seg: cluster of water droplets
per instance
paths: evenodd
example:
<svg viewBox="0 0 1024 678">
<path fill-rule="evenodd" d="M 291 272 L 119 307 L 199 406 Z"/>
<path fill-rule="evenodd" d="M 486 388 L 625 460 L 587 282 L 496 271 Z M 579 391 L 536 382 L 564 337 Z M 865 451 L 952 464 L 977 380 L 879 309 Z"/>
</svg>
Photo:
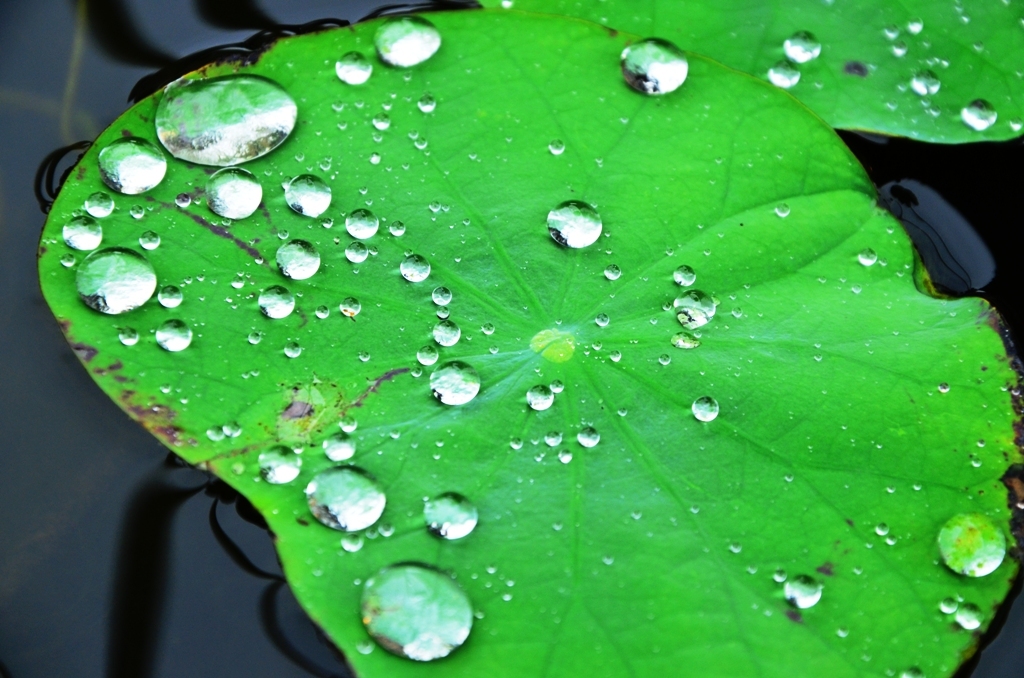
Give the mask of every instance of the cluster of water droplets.
<svg viewBox="0 0 1024 678">
<path fill-rule="evenodd" d="M 782 47 L 785 58 L 777 62 L 769 68 L 767 75 L 770 82 L 780 88 L 788 89 L 793 87 L 800 82 L 801 74 L 798 66 L 809 62 L 819 57 L 822 48 L 821 44 L 814 35 L 806 31 L 798 31 L 785 40 Z"/>
</svg>

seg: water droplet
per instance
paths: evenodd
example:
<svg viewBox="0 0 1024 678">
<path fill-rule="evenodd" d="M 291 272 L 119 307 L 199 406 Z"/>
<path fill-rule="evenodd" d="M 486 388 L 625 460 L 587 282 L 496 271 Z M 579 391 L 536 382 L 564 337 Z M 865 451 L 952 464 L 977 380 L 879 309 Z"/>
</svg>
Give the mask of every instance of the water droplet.
<svg viewBox="0 0 1024 678">
<path fill-rule="evenodd" d="M 663 354 L 659 356 L 658 361 L 661 365 L 666 366 L 671 363 L 671 357 L 667 354 Z"/>
<path fill-rule="evenodd" d="M 481 327 L 481 332 L 488 336 L 492 335 L 495 331 L 495 326 L 491 323 L 484 323 Z"/>
<path fill-rule="evenodd" d="M 324 181 L 315 175 L 304 174 L 295 177 L 290 181 L 285 189 L 285 198 L 290 208 L 299 214 L 310 217 L 317 217 L 327 210 L 331 202 L 331 189 Z"/>
<path fill-rule="evenodd" d="M 864 267 L 869 267 L 875 264 L 878 259 L 876 252 L 870 248 L 866 248 L 858 254 L 858 260 Z"/>
<path fill-rule="evenodd" d="M 910 82 L 911 89 L 917 94 L 921 96 L 927 96 L 937 94 L 942 84 L 935 73 L 929 70 L 923 70 L 915 73 Z"/>
<path fill-rule="evenodd" d="M 679 332 L 672 336 L 671 342 L 674 347 L 684 349 L 691 349 L 700 346 L 700 340 L 693 334 L 689 332 Z"/>
<path fill-rule="evenodd" d="M 167 285 L 160 289 L 157 296 L 160 305 L 166 308 L 176 308 L 182 303 L 183 297 L 182 291 L 179 287 L 172 285 Z"/>
<path fill-rule="evenodd" d="M 879 523 L 875 528 L 875 533 L 880 536 L 886 536 L 889 532 L 889 527 L 884 523 Z"/>
<path fill-rule="evenodd" d="M 786 599 L 797 608 L 802 609 L 806 609 L 814 606 L 820 600 L 822 592 L 822 585 L 807 575 L 798 575 L 787 581 L 784 586 L 784 594 Z"/>
<path fill-rule="evenodd" d="M 302 352 L 302 348 L 298 342 L 290 341 L 285 344 L 283 351 L 284 355 L 291 359 L 299 357 Z"/>
<path fill-rule="evenodd" d="M 372 74 L 373 67 L 370 61 L 359 52 L 352 51 L 344 55 L 335 65 L 335 71 L 338 78 L 343 82 L 349 85 L 360 85 L 366 82 Z"/>
<path fill-rule="evenodd" d="M 139 334 L 135 329 L 128 327 L 123 327 L 119 329 L 118 337 L 120 342 L 121 343 L 126 346 L 134 346 L 139 341 Z"/>
<path fill-rule="evenodd" d="M 347 317 L 353 318 L 361 312 L 361 303 L 355 297 L 348 297 L 343 300 L 339 306 L 339 309 L 342 314 Z"/>
<path fill-rule="evenodd" d="M 76 263 L 76 259 L 74 255 L 70 253 L 64 253 L 60 258 L 60 264 L 66 268 L 72 267 Z"/>
<path fill-rule="evenodd" d="M 604 270 L 604 275 L 608 280 L 613 281 L 618 279 L 621 275 L 621 271 L 620 267 L 614 264 L 609 264 Z"/>
<path fill-rule="evenodd" d="M 547 224 L 550 235 L 560 245 L 572 248 L 582 248 L 594 244 L 602 233 L 602 222 L 598 213 L 589 205 L 580 201 L 571 200 L 562 203 L 548 213 Z"/>
<path fill-rule="evenodd" d="M 452 299 L 452 292 L 447 288 L 442 286 L 434 289 L 431 296 L 434 303 L 441 306 L 449 304 Z"/>
<path fill-rule="evenodd" d="M 811 33 L 804 31 L 799 31 L 784 41 L 783 47 L 785 53 L 789 60 L 799 64 L 805 63 L 819 57 L 821 50 L 821 44 Z"/>
<path fill-rule="evenodd" d="M 526 401 L 530 408 L 536 411 L 542 411 L 550 408 L 554 401 L 554 394 L 548 386 L 544 385 L 537 385 L 530 388 L 526 394 Z"/>
<path fill-rule="evenodd" d="M 558 452 L 557 456 L 560 462 L 564 464 L 567 464 L 571 462 L 573 458 L 573 454 L 569 450 L 565 449 Z"/>
<path fill-rule="evenodd" d="M 690 290 L 674 300 L 673 305 L 678 321 L 687 329 L 697 329 L 709 323 L 716 313 L 716 306 L 712 297 L 699 290 Z"/>
<path fill-rule="evenodd" d="M 404 259 L 400 265 L 400 272 L 403 278 L 410 282 L 416 283 L 421 282 L 429 276 L 431 268 L 429 262 L 423 257 L 417 254 L 410 254 Z"/>
<path fill-rule="evenodd" d="M 963 603 L 955 613 L 955 622 L 966 630 L 973 630 L 980 627 L 984 617 L 980 609 L 975 605 L 971 603 Z"/>
<path fill-rule="evenodd" d="M 90 251 L 96 249 L 101 244 L 103 235 L 102 227 L 93 217 L 82 215 L 73 218 L 64 225 L 62 233 L 64 241 L 71 248 L 82 251 Z"/>
<path fill-rule="evenodd" d="M 230 219 L 245 219 L 257 210 L 262 200 L 263 190 L 258 180 L 249 171 L 236 167 L 228 167 L 215 172 L 207 181 L 206 190 L 210 210 L 223 217 Z"/>
<path fill-rule="evenodd" d="M 419 363 L 423 365 L 428 366 L 435 364 L 439 356 L 438 350 L 433 346 L 429 345 L 425 345 L 418 350 L 416 356 Z"/>
<path fill-rule="evenodd" d="M 139 243 L 142 248 L 150 251 L 159 247 L 161 240 L 160 236 L 155 231 L 144 231 L 139 237 Z"/>
<path fill-rule="evenodd" d="M 188 207 L 191 203 L 192 199 L 190 195 L 186 193 L 179 193 L 175 198 L 175 203 L 178 207 L 183 209 Z"/>
<path fill-rule="evenodd" d="M 605 327 L 609 324 L 610 320 L 608 315 L 604 313 L 599 313 L 595 318 L 595 324 L 601 327 Z"/>
<path fill-rule="evenodd" d="M 925 678 L 925 674 L 920 668 L 916 667 L 911 667 L 906 669 L 900 673 L 900 678 Z"/>
<path fill-rule="evenodd" d="M 948 383 L 942 382 L 937 387 L 939 392 L 945 394 L 943 393 L 948 393 L 950 389 L 950 387 Z"/>
<path fill-rule="evenodd" d="M 404 223 L 401 221 L 393 221 L 389 227 L 389 231 L 392 235 L 396 237 L 400 237 L 404 234 L 406 229 Z"/>
<path fill-rule="evenodd" d="M 565 150 L 565 146 L 564 142 L 559 139 L 553 139 L 548 145 L 549 152 L 553 155 L 558 156 L 562 154 Z"/>
<path fill-rule="evenodd" d="M 450 320 L 443 320 L 435 325 L 432 332 L 434 340 L 440 345 L 446 347 L 454 346 L 460 340 L 461 334 L 461 330 L 457 324 Z"/>
<path fill-rule="evenodd" d="M 787 574 L 784 569 L 779 568 L 773 574 L 773 580 L 778 583 L 781 583 L 787 580 Z"/>
<path fill-rule="evenodd" d="M 474 399 L 480 390 L 480 378 L 477 372 L 469 365 L 460 361 L 452 361 L 445 364 L 433 372 L 430 377 L 430 385 L 433 394 L 441 403 L 454 406 L 463 405 Z"/>
<path fill-rule="evenodd" d="M 387 651 L 417 661 L 432 661 L 446 656 L 465 642 L 472 628 L 473 611 L 468 597 L 449 576 L 429 566 L 411 563 L 407 563 L 384 568 L 366 582 L 361 602 L 361 616 L 369 634 Z"/>
<path fill-rule="evenodd" d="M 938 537 L 938 545 L 944 562 L 952 571 L 971 577 L 980 577 L 985 576 L 996 570 L 1003 561 L 1006 551 L 1006 539 L 1003 531 L 987 517 L 979 513 L 957 514 L 949 519 L 940 530 Z"/>
<path fill-rule="evenodd" d="M 354 456 L 356 449 L 356 444 L 347 433 L 339 432 L 330 436 L 323 441 L 322 445 L 324 452 L 328 459 L 335 462 L 348 460 Z"/>
<path fill-rule="evenodd" d="M 263 337 L 262 332 L 256 331 L 251 331 L 247 337 L 247 341 L 252 345 L 256 345 L 260 343 Z"/>
<path fill-rule="evenodd" d="M 302 458 L 289 448 L 279 445 L 271 448 L 261 453 L 258 458 L 258 464 L 262 478 L 272 484 L 285 484 L 290 482 L 298 476 L 302 465 Z"/>
<path fill-rule="evenodd" d="M 717 400 L 709 396 L 704 396 L 697 398 L 692 404 L 691 409 L 695 418 L 703 422 L 709 422 L 717 418 L 720 408 Z"/>
<path fill-rule="evenodd" d="M 778 87 L 785 89 L 791 88 L 799 82 L 801 75 L 800 71 L 788 60 L 782 60 L 773 65 L 768 71 L 768 78 L 770 82 Z"/>
<path fill-rule="evenodd" d="M 278 319 L 286 317 L 292 313 L 295 305 L 295 297 L 284 287 L 275 285 L 267 288 L 259 295 L 258 304 L 261 311 L 266 317 L 273 319 Z"/>
<path fill-rule="evenodd" d="M 112 212 L 115 206 L 113 198 L 107 193 L 101 191 L 91 194 L 84 202 L 83 207 L 90 216 L 97 218 L 103 218 L 109 216 Z"/>
<path fill-rule="evenodd" d="M 952 597 L 948 597 L 939 602 L 939 610 L 944 614 L 952 614 L 956 612 L 958 608 L 958 601 Z"/>
<path fill-rule="evenodd" d="M 919 19 L 913 19 L 908 22 L 907 27 L 908 32 L 913 35 L 917 35 L 922 31 L 923 27 L 923 20 Z"/>
<path fill-rule="evenodd" d="M 108 314 L 122 314 L 137 308 L 150 299 L 156 289 L 157 281 L 154 269 L 143 256 L 131 250 L 120 248 L 109 248 L 94 252 L 83 260 L 76 273 L 76 286 L 81 299 L 92 309 Z"/>
<path fill-rule="evenodd" d="M 358 240 L 366 240 L 377 235 L 377 229 L 380 225 L 380 221 L 374 213 L 369 210 L 363 210 L 352 210 L 352 213 L 345 217 L 345 230 L 347 230 L 349 236 Z"/>
<path fill-rule="evenodd" d="M 778 217 L 783 218 L 788 217 L 791 211 L 789 205 L 785 203 L 777 205 L 774 211 Z"/>
<path fill-rule="evenodd" d="M 129 210 L 130 216 L 137 220 L 142 219 L 145 215 L 145 209 L 140 205 L 133 205 Z"/>
<path fill-rule="evenodd" d="M 427 527 L 434 534 L 445 539 L 452 540 L 460 539 L 470 534 L 476 526 L 478 521 L 478 513 L 476 507 L 465 497 L 458 493 L 448 492 L 426 501 L 424 507 L 424 516 Z"/>
<path fill-rule="evenodd" d="M 179 80 L 166 87 L 156 111 L 156 131 L 161 143 L 176 158 L 203 165 L 226 166 L 241 164 L 269 153 L 285 141 L 294 128 L 297 116 L 297 105 L 282 87 L 268 79 L 249 75 L 228 75 L 216 78 Z"/>
<path fill-rule="evenodd" d="M 675 283 L 681 286 L 691 286 L 696 281 L 696 273 L 690 266 L 682 265 L 673 271 L 673 279 Z"/>
<path fill-rule="evenodd" d="M 315 310 L 315 315 L 320 319 L 325 319 L 329 317 L 330 311 L 328 306 L 324 305 L 318 305 Z"/>
<path fill-rule="evenodd" d="M 990 103 L 982 99 L 977 99 L 961 110 L 961 118 L 966 125 L 977 131 L 983 131 L 987 129 L 997 121 L 997 113 Z"/>
<path fill-rule="evenodd" d="M 156 331 L 155 335 L 157 344 L 162 348 L 170 352 L 178 352 L 187 348 L 191 343 L 193 335 L 191 328 L 184 322 L 178 319 L 169 319 L 160 325 Z"/>
<path fill-rule="evenodd" d="M 98 158 L 98 163 L 102 180 L 108 186 L 119 193 L 131 195 L 141 194 L 157 186 L 163 179 L 166 173 L 167 163 L 162 153 L 151 143 L 138 137 L 129 137 L 116 140 L 100 151 Z"/>
<path fill-rule="evenodd" d="M 389 128 L 391 123 L 390 117 L 385 113 L 379 113 L 373 117 L 371 122 L 376 130 L 383 131 Z"/>
<path fill-rule="evenodd" d="M 891 47 L 891 51 L 895 57 L 901 58 L 905 56 L 908 51 L 908 47 L 906 43 L 902 41 L 896 41 Z"/>
<path fill-rule="evenodd" d="M 580 430 L 577 435 L 577 440 L 582 447 L 589 448 L 594 448 L 600 441 L 600 435 L 597 430 L 592 427 L 588 426 Z"/>
<path fill-rule="evenodd" d="M 320 255 L 313 245 L 307 241 L 295 239 L 277 249 L 276 262 L 282 274 L 294 280 L 305 280 L 314 275 L 320 267 Z"/>
<path fill-rule="evenodd" d="M 378 520 L 385 509 L 386 497 L 383 489 L 376 479 L 360 468 L 349 466 L 341 466 L 327 469 L 317 474 L 308 484 L 305 491 L 310 511 L 319 522 L 333 529 L 349 532 L 354 532 L 368 528 Z"/>
<path fill-rule="evenodd" d="M 343 550 L 350 553 L 358 552 L 364 546 L 364 539 L 363 535 L 356 533 L 349 533 L 342 536 L 340 542 Z"/>
<path fill-rule="evenodd" d="M 661 95 L 673 92 L 685 82 L 688 72 L 688 63 L 684 52 L 670 42 L 655 38 L 650 38 L 635 43 L 625 48 L 621 55 L 621 70 L 627 84 L 635 90 L 648 95 Z"/>
<path fill-rule="evenodd" d="M 345 249 L 345 255 L 347 260 L 353 263 L 362 263 L 368 258 L 369 254 L 367 246 L 358 241 L 352 241 Z"/>
<path fill-rule="evenodd" d="M 424 113 L 431 113 L 435 110 L 437 103 L 435 98 L 430 93 L 426 93 L 418 100 L 417 105 L 420 110 Z"/>
<path fill-rule="evenodd" d="M 426 20 L 416 16 L 405 16 L 386 20 L 380 27 L 375 35 L 374 42 L 378 55 L 382 61 L 389 65 L 404 68 L 415 66 L 432 57 L 441 46 L 441 36 L 433 24 Z"/>
</svg>

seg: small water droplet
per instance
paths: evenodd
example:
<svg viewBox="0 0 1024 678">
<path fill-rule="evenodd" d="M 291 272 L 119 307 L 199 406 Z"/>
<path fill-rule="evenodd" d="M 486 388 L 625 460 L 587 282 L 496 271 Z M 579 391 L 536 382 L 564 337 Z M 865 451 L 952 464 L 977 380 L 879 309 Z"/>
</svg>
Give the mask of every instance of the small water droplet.
<svg viewBox="0 0 1024 678">
<path fill-rule="evenodd" d="M 397 237 L 401 237 L 405 233 L 406 229 L 404 223 L 401 221 L 393 221 L 389 227 L 389 231 L 393 236 Z"/>
<path fill-rule="evenodd" d="M 600 327 L 605 327 L 609 324 L 610 320 L 608 315 L 604 313 L 599 313 L 595 318 L 595 324 Z"/>
<path fill-rule="evenodd" d="M 787 580 L 787 574 L 784 569 L 779 568 L 773 574 L 773 580 L 778 583 L 781 583 Z"/>
<path fill-rule="evenodd" d="M 821 50 L 821 43 L 816 39 L 814 35 L 806 31 L 799 31 L 784 41 L 783 45 L 784 51 L 789 60 L 799 64 L 805 63 L 819 57 Z"/>
<path fill-rule="evenodd" d="M 559 139 L 555 139 L 548 143 L 548 149 L 551 154 L 557 156 L 561 155 L 565 151 L 565 146 L 564 142 Z"/>
<path fill-rule="evenodd" d="M 295 239 L 277 249 L 276 262 L 282 274 L 294 280 L 305 280 L 314 275 L 319 269 L 321 261 L 319 253 L 313 245 L 307 241 Z"/>
<path fill-rule="evenodd" d="M 338 78 L 343 82 L 349 85 L 359 85 L 363 84 L 368 80 L 372 73 L 373 67 L 370 61 L 362 54 L 356 51 L 352 51 L 345 54 L 335 65 L 335 71 Z"/>
<path fill-rule="evenodd" d="M 126 346 L 134 346 L 139 341 L 139 335 L 137 331 L 130 327 L 123 327 L 119 329 L 118 337 L 120 342 L 121 343 Z"/>
<path fill-rule="evenodd" d="M 149 262 L 140 254 L 124 248 L 109 248 L 94 252 L 84 259 L 76 272 L 76 287 L 82 301 L 92 309 L 108 314 L 122 314 L 137 308 L 150 299 L 156 290 L 157 282 L 155 271 Z"/>
<path fill-rule="evenodd" d="M 858 260 L 860 264 L 866 267 L 870 267 L 876 263 L 878 259 L 876 252 L 870 248 L 866 248 L 858 254 Z"/>
<path fill-rule="evenodd" d="M 530 388 L 526 394 L 526 401 L 530 408 L 536 411 L 542 411 L 550 408 L 554 401 L 554 394 L 548 386 L 542 385 L 537 385 Z"/>
<path fill-rule="evenodd" d="M 936 94 L 940 90 L 941 82 L 934 72 L 927 70 L 921 70 L 914 74 L 910 83 L 911 89 L 917 94 L 921 96 L 928 96 Z"/>
<path fill-rule="evenodd" d="M 333 529 L 348 532 L 363 530 L 374 524 L 381 517 L 386 505 L 386 497 L 383 489 L 375 478 L 362 469 L 351 466 L 342 466 L 327 469 L 314 476 L 305 489 L 306 496 L 310 511 L 319 522 Z"/>
<path fill-rule="evenodd" d="M 684 349 L 691 349 L 700 346 L 700 340 L 693 334 L 689 332 L 679 332 L 672 336 L 671 342 L 674 347 Z"/>
<path fill-rule="evenodd" d="M 291 314 L 294 309 L 295 303 L 295 298 L 287 289 L 282 286 L 275 285 L 267 288 L 259 294 L 258 304 L 261 312 L 267 317 L 273 319 L 280 319 L 286 317 Z"/>
<path fill-rule="evenodd" d="M 256 345 L 260 343 L 263 337 L 262 332 L 256 331 L 251 331 L 247 337 L 247 341 L 252 345 Z"/>
<path fill-rule="evenodd" d="M 621 55 L 621 70 L 627 84 L 638 92 L 650 95 L 663 95 L 673 92 L 685 82 L 688 74 L 688 62 L 683 51 L 670 42 L 655 38 L 649 38 L 630 45 L 624 49 Z"/>
<path fill-rule="evenodd" d="M 258 464 L 262 478 L 272 484 L 285 484 L 294 480 L 299 474 L 302 463 L 301 457 L 288 447 L 277 445 L 261 453 L 258 458 Z"/>
<path fill-rule="evenodd" d="M 821 597 L 823 586 L 808 575 L 798 575 L 787 581 L 784 586 L 784 594 L 786 599 L 797 608 L 802 609 L 806 609 L 812 607 L 817 604 Z"/>
<path fill-rule="evenodd" d="M 60 264 L 66 268 L 72 267 L 76 263 L 76 259 L 74 255 L 70 253 L 64 253 L 60 258 Z"/>
<path fill-rule="evenodd" d="M 344 461 L 353 457 L 356 450 L 356 444 L 346 432 L 338 432 L 325 439 L 322 444 L 325 454 L 330 461 Z"/>
<path fill-rule="evenodd" d="M 947 615 L 955 613 L 959 607 L 958 602 L 955 598 L 948 597 L 939 602 L 939 608 L 942 613 Z"/>
<path fill-rule="evenodd" d="M 364 538 L 362 534 L 354 533 L 349 533 L 342 536 L 340 543 L 344 551 L 351 553 L 358 552 L 364 546 Z"/>
<path fill-rule="evenodd" d="M 450 303 L 453 296 L 451 290 L 442 286 L 434 289 L 431 294 L 432 300 L 436 305 L 446 305 Z"/>
<path fill-rule="evenodd" d="M 429 262 L 423 257 L 417 254 L 410 254 L 404 259 L 400 265 L 400 272 L 403 278 L 410 282 L 416 283 L 421 282 L 429 276 L 431 268 Z"/>
<path fill-rule="evenodd" d="M 580 430 L 577 435 L 577 440 L 582 447 L 589 448 L 594 448 L 600 441 L 600 435 L 597 430 L 592 427 L 588 426 Z"/>
<path fill-rule="evenodd" d="M 155 231 L 144 231 L 139 237 L 139 243 L 142 248 L 148 251 L 156 249 L 161 244 L 161 238 Z"/>
<path fill-rule="evenodd" d="M 131 217 L 137 220 L 142 219 L 145 215 L 145 209 L 140 205 L 134 205 L 129 209 L 129 213 Z"/>
<path fill-rule="evenodd" d="M 465 642 L 472 628 L 473 611 L 468 597 L 449 576 L 431 567 L 414 563 L 406 563 L 385 568 L 367 580 L 361 600 L 361 618 L 369 634 L 388 652 L 417 661 L 432 661 L 446 656 Z"/>
<path fill-rule="evenodd" d="M 673 279 L 676 284 L 686 287 L 694 284 L 696 277 L 696 273 L 690 266 L 682 265 L 673 271 Z"/>
<path fill-rule="evenodd" d="M 454 346 L 461 339 L 461 330 L 457 324 L 450 320 L 443 320 L 435 325 L 432 331 L 434 340 L 440 345 L 446 347 Z"/>
<path fill-rule="evenodd" d="M 925 678 L 925 674 L 920 668 L 916 667 L 910 667 L 901 672 L 899 678 Z"/>
<path fill-rule="evenodd" d="M 713 420 L 718 416 L 720 408 L 718 401 L 709 396 L 703 396 L 698 398 L 692 403 L 691 409 L 695 418 L 703 422 L 709 422 Z"/>
<path fill-rule="evenodd" d="M 716 313 L 716 305 L 712 297 L 699 290 L 690 290 L 673 301 L 673 305 L 678 321 L 687 329 L 697 329 L 709 323 Z"/>
<path fill-rule="evenodd" d="M 345 317 L 353 318 L 361 312 L 361 304 L 358 299 L 352 297 L 348 297 L 343 300 L 339 306 L 340 311 Z"/>
<path fill-rule="evenodd" d="M 190 195 L 186 193 L 179 193 L 175 198 L 175 203 L 178 207 L 183 209 L 188 207 L 191 203 L 192 199 Z"/>
<path fill-rule="evenodd" d="M 984 131 L 993 125 L 996 121 L 998 116 L 997 113 L 990 103 L 982 99 L 977 99 L 961 110 L 961 118 L 966 125 L 977 131 Z"/>
<path fill-rule="evenodd" d="M 433 372 L 430 377 L 430 385 L 433 394 L 442 404 L 455 406 L 463 405 L 473 400 L 479 392 L 481 384 L 479 374 L 469 365 L 460 361 L 452 361 L 445 364 Z"/>
<path fill-rule="evenodd" d="M 98 158 L 99 169 L 103 182 L 112 189 L 122 194 L 135 195 L 143 193 L 157 186 L 165 177 L 167 165 L 166 160 L 158 148 L 148 141 L 135 137 L 127 137 L 116 140 L 100 151 Z"/>
<path fill-rule="evenodd" d="M 908 50 L 907 44 L 903 41 L 896 41 L 891 46 L 891 51 L 893 55 L 899 58 L 903 57 L 907 54 Z"/>
<path fill-rule="evenodd" d="M 558 452 L 557 456 L 560 462 L 564 464 L 567 464 L 571 462 L 573 458 L 573 454 L 569 450 L 565 449 Z"/>
<path fill-rule="evenodd" d="M 289 181 L 285 189 L 285 198 L 290 208 L 302 216 L 317 217 L 327 210 L 331 202 L 331 188 L 320 178 L 311 174 L 304 174 L 295 177 Z"/>
<path fill-rule="evenodd" d="M 435 98 L 430 93 L 426 93 L 418 100 L 417 104 L 418 108 L 424 113 L 431 113 L 435 110 L 437 103 Z"/>
<path fill-rule="evenodd" d="M 598 213 L 589 205 L 581 201 L 571 200 L 562 203 L 548 213 L 547 224 L 549 233 L 554 240 L 561 245 L 572 248 L 582 248 L 594 244 L 602 233 L 602 222 Z"/>
<path fill-rule="evenodd" d="M 386 130 L 390 127 L 391 123 L 390 117 L 385 113 L 379 113 L 374 116 L 371 122 L 374 128 L 380 131 Z"/>
<path fill-rule="evenodd" d="M 910 34 L 915 35 L 919 34 L 923 29 L 924 24 L 922 19 L 911 19 L 907 25 L 907 29 Z"/>
<path fill-rule="evenodd" d="M 939 384 L 937 388 L 940 393 L 948 393 L 950 389 L 950 387 L 948 383 L 943 382 Z"/>
<path fill-rule="evenodd" d="M 441 36 L 433 24 L 426 20 L 416 16 L 405 16 L 388 19 L 382 24 L 376 33 L 374 42 L 379 58 L 388 65 L 404 68 L 415 66 L 432 57 L 441 46 Z"/>
<path fill-rule="evenodd" d="M 433 365 L 437 360 L 439 356 L 439 352 L 434 346 L 426 345 L 419 349 L 416 354 L 417 360 L 420 364 L 427 366 Z"/>
<path fill-rule="evenodd" d="M 613 281 L 618 279 L 621 275 L 621 271 L 620 267 L 614 264 L 609 264 L 604 270 L 604 276 L 609 280 Z"/>
<path fill-rule="evenodd" d="M 954 516 L 947 521 L 941 529 L 938 536 L 938 544 L 944 563 L 954 572 L 971 577 L 983 577 L 996 570 L 1003 561 L 1006 551 L 1006 539 L 1003 531 L 984 515 L 979 513 L 967 513 Z"/>
<path fill-rule="evenodd" d="M 160 289 L 158 293 L 158 301 L 160 305 L 166 308 L 176 308 L 183 302 L 183 293 L 179 287 L 172 285 L 167 285 Z"/>
<path fill-rule="evenodd" d="M 89 251 L 94 250 L 101 244 L 103 236 L 102 226 L 91 216 L 81 215 L 73 218 L 64 225 L 62 233 L 65 244 L 74 249 L 81 251 Z"/>
<path fill-rule="evenodd" d="M 889 527 L 884 523 L 879 523 L 875 528 L 875 533 L 880 536 L 886 536 L 889 532 Z"/>
<path fill-rule="evenodd" d="M 785 203 L 782 203 L 775 207 L 775 212 L 778 217 L 783 218 L 788 217 L 791 211 L 789 205 Z"/>
<path fill-rule="evenodd" d="M 966 630 L 973 630 L 979 628 L 984 618 L 980 608 L 971 603 L 963 603 L 955 613 L 955 619 L 956 623 Z"/>
<path fill-rule="evenodd" d="M 263 189 L 256 177 L 246 170 L 236 167 L 227 167 L 216 172 L 207 180 L 206 189 L 210 211 L 229 219 L 244 219 L 253 214 L 258 208 L 262 200 Z"/>
<path fill-rule="evenodd" d="M 452 492 L 448 492 L 428 500 L 424 503 L 424 518 L 428 529 L 436 536 L 450 540 L 460 539 L 470 534 L 476 526 L 478 521 L 478 513 L 476 508 L 467 498 L 460 494 Z"/>
<path fill-rule="evenodd" d="M 160 325 L 156 331 L 155 335 L 157 343 L 160 347 L 170 352 L 178 352 L 187 348 L 191 343 L 193 336 L 191 328 L 184 322 L 178 319 L 169 319 Z"/>
<path fill-rule="evenodd" d="M 791 88 L 799 82 L 801 75 L 800 71 L 788 60 L 782 60 L 773 65 L 768 71 L 768 78 L 770 82 L 778 87 L 785 89 Z"/>
<path fill-rule="evenodd" d="M 91 216 L 97 218 L 103 218 L 109 216 L 112 212 L 115 206 L 113 198 L 107 193 L 100 191 L 89 195 L 83 204 L 84 210 Z"/>
</svg>

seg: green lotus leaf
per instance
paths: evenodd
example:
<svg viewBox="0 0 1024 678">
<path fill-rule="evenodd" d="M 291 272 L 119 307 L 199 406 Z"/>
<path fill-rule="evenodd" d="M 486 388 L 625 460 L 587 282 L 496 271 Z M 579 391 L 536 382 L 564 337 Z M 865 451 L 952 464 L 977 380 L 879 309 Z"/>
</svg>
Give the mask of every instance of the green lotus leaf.
<svg viewBox="0 0 1024 678">
<path fill-rule="evenodd" d="M 1018 55 L 1024 53 L 1024 13 L 1016 2 L 968 0 L 947 3 L 924 0 L 887 1 L 799 0 L 783 2 L 756 0 L 514 0 L 515 8 L 580 17 L 635 34 L 660 37 L 766 80 L 773 68 L 780 83 L 794 82 L 787 90 L 834 127 L 947 143 L 1003 140 L 1021 136 L 1024 116 L 1024 68 Z M 481 0 L 486 7 L 512 6 L 508 0 Z M 990 106 L 971 106 L 979 99 Z"/>
<path fill-rule="evenodd" d="M 192 164 L 166 154 L 166 177 L 139 195 L 114 194 L 100 175 L 98 153 L 124 137 L 162 149 L 155 129 L 163 93 L 141 100 L 103 132 L 66 181 L 44 228 L 38 264 L 45 298 L 89 373 L 116 403 L 181 457 L 214 473 L 246 496 L 268 521 L 288 580 L 303 607 L 347 655 L 359 676 L 867 676 L 919 668 L 929 676 L 950 675 L 973 650 L 1018 571 L 1009 556 L 983 577 L 965 577 L 942 564 L 937 534 L 955 515 L 983 516 L 1012 543 L 1004 471 L 1018 461 L 1010 387 L 1017 384 L 994 310 L 978 298 L 940 299 L 917 291 L 912 244 L 895 219 L 877 207 L 869 178 L 831 129 L 776 87 L 692 53 L 683 86 L 663 96 L 642 95 L 624 82 L 619 54 L 638 38 L 578 20 L 499 10 L 428 14 L 442 41 L 434 56 L 408 69 L 384 65 L 373 52 L 380 21 L 280 40 L 253 61 L 214 64 L 172 87 L 175 100 L 221 76 L 257 76 L 280 86 L 298 111 L 276 96 L 279 118 L 257 105 L 198 111 L 223 124 L 222 135 L 193 134 L 195 157 L 210 143 L 223 165 L 227 130 L 235 135 L 241 168 Z M 110 203 L 96 192 L 114 195 L 113 213 L 96 217 L 103 239 L 93 254 L 66 246 L 62 229 L 84 206 L 101 215 Z M 973 632 L 954 622 L 947 598 L 977 611 Z M 156 177 L 148 150 L 138 166 L 109 170 Z"/>
</svg>

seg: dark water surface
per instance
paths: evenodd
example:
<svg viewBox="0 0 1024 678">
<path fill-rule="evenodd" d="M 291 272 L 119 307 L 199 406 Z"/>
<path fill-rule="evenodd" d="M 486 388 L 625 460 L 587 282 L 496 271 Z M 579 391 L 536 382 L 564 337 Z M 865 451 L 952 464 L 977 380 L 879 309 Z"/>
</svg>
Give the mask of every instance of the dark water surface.
<svg viewBox="0 0 1024 678">
<path fill-rule="evenodd" d="M 355 20 L 381 2 L 373 0 L 99 0 L 87 3 L 56 0 L 0 0 L 0 381 L 0 479 L 0 676 L 104 678 L 348 676 L 342 659 L 317 633 L 282 582 L 270 539 L 243 503 L 204 475 L 169 461 L 164 447 L 129 419 L 97 388 L 65 343 L 38 289 L 35 254 L 43 219 L 33 195 L 32 180 L 41 159 L 57 147 L 93 137 L 127 107 L 126 99 L 136 81 L 174 58 L 214 45 L 238 41 L 275 23 L 298 24 L 326 17 Z M 1021 142 L 945 147 L 843 134 L 883 192 L 917 215 L 916 238 L 945 269 L 950 288 L 982 287 L 1013 328 L 1024 328 L 1023 302 L 1024 148 Z M 1018 600 L 972 674 L 976 678 L 1020 678 L 1024 673 L 1024 603 Z M 983 253 L 979 241 L 994 255 L 995 278 Z M 974 240 L 963 224 L 971 224 L 980 239 Z"/>
</svg>

